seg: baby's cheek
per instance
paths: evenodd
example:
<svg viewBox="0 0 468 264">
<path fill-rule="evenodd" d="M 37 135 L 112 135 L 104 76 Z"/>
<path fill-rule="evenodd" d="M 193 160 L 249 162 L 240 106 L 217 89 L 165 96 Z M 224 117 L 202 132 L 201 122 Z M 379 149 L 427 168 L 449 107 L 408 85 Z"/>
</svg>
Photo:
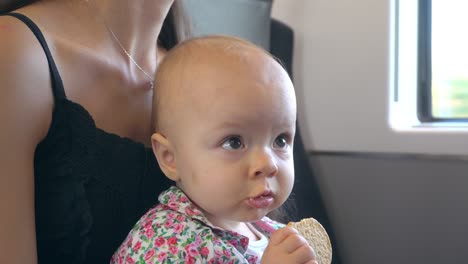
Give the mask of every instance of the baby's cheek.
<svg viewBox="0 0 468 264">
<path fill-rule="evenodd" d="M 290 195 L 292 191 L 294 183 L 294 179 L 292 178 L 286 178 L 288 179 L 284 179 L 281 183 L 280 181 L 280 190 L 282 201 L 283 202 L 287 200 L 287 199 Z"/>
</svg>

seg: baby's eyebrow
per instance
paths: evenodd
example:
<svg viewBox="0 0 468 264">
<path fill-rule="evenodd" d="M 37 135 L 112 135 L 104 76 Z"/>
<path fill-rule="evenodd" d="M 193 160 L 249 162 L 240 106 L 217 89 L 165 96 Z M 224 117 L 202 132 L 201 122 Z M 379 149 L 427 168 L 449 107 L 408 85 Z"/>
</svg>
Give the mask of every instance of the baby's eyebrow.
<svg viewBox="0 0 468 264">
<path fill-rule="evenodd" d="M 244 127 L 246 126 L 244 125 L 230 121 L 225 121 L 227 122 L 223 122 L 214 126 L 214 129 L 219 130 L 237 129 Z"/>
</svg>

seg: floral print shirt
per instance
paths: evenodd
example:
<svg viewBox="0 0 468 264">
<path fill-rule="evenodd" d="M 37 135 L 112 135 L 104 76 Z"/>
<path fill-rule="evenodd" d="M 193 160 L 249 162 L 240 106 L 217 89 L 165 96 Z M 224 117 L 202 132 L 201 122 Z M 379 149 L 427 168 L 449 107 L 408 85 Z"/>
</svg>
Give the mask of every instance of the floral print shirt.
<svg viewBox="0 0 468 264">
<path fill-rule="evenodd" d="M 213 226 L 207 219 L 199 208 L 197 208 L 179 188 L 173 186 L 159 196 L 159 204 L 148 211 L 136 224 L 127 237 L 111 258 L 111 263 L 134 263 L 138 264 L 149 263 L 183 263 L 187 264 L 194 263 L 259 263 L 258 257 L 246 253 L 249 241 L 247 237 L 243 236 L 238 233 Z M 269 237 L 272 231 L 285 226 L 264 216 L 260 221 L 251 223 L 257 230 Z"/>
</svg>

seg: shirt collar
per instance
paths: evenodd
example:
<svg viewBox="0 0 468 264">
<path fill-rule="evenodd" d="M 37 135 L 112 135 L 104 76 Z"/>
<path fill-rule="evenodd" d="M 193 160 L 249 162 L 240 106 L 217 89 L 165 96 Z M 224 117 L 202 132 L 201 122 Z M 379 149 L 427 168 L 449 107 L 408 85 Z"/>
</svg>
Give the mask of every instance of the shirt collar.
<svg viewBox="0 0 468 264">
<path fill-rule="evenodd" d="M 210 226 L 211 228 L 212 224 L 208 220 L 203 213 L 198 207 L 194 205 L 184 192 L 176 186 L 171 186 L 169 189 L 161 193 L 158 199 L 160 203 L 169 208 L 169 209 L 190 217 Z"/>
<path fill-rule="evenodd" d="M 158 200 L 163 205 L 169 209 L 180 213 L 200 222 L 204 225 L 209 227 L 214 232 L 219 234 L 223 240 L 236 248 L 240 252 L 244 255 L 247 248 L 249 239 L 241 234 L 214 226 L 206 217 L 199 207 L 194 204 L 181 189 L 176 186 L 171 186 L 169 189 L 161 193 Z M 272 221 L 265 217 L 265 218 L 254 223 L 254 225 L 257 229 L 268 237 L 272 231 L 279 227 L 272 225 Z"/>
</svg>

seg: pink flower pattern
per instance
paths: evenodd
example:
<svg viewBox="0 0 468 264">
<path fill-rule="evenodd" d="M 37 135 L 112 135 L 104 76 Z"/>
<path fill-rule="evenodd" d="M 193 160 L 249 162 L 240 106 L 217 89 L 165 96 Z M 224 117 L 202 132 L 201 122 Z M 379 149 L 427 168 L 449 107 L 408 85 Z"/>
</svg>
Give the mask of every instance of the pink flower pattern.
<svg viewBox="0 0 468 264">
<path fill-rule="evenodd" d="M 151 263 L 232 263 L 252 264 L 258 262 L 257 257 L 246 254 L 249 239 L 237 233 L 215 227 L 206 219 L 200 209 L 196 207 L 180 189 L 173 186 L 159 196 L 159 204 L 148 211 L 135 225 L 121 245 L 112 256 L 111 263 L 134 263 L 138 264 Z M 270 231 L 280 228 L 284 225 L 265 217 L 256 223 L 251 223 L 269 238 Z"/>
</svg>

